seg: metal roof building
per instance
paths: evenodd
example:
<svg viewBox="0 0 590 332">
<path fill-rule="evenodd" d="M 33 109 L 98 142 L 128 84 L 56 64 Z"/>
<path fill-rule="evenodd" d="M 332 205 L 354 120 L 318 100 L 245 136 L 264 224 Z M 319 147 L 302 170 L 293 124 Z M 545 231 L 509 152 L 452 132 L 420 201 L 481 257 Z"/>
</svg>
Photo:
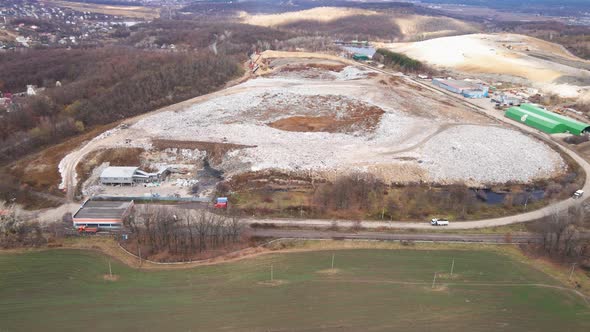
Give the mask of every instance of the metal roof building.
<svg viewBox="0 0 590 332">
<path fill-rule="evenodd" d="M 163 167 L 155 173 L 148 173 L 141 170 L 137 167 L 129 167 L 113 166 L 105 168 L 102 172 L 99 179 L 101 184 L 127 184 L 131 185 L 135 183 L 141 183 L 161 180 L 170 173 L 169 167 Z"/>
<path fill-rule="evenodd" d="M 74 227 L 85 226 L 96 227 L 100 229 L 116 229 L 122 227 L 123 220 L 131 213 L 134 205 L 134 201 L 113 201 L 87 200 L 78 210 L 73 216 L 73 223 Z"/>
<path fill-rule="evenodd" d="M 459 80 L 450 79 L 434 78 L 432 81 L 433 85 L 435 85 L 446 90 L 456 93 L 461 94 L 467 98 L 483 98 L 488 96 L 489 92 L 489 88 L 483 84 L 479 82 L 475 81 Z"/>
<path fill-rule="evenodd" d="M 590 125 L 573 119 L 568 117 L 551 112 L 532 104 L 522 104 L 522 105 L 509 108 L 506 112 L 505 116 L 519 122 L 523 123 L 547 133 L 553 134 L 558 133 L 564 133 L 568 132 L 575 135 L 580 135 L 585 132 L 590 132 Z"/>
<path fill-rule="evenodd" d="M 103 184 L 134 184 L 133 178 L 136 173 L 139 169 L 138 167 L 108 167 L 103 170 L 100 176 L 100 182 Z"/>
</svg>

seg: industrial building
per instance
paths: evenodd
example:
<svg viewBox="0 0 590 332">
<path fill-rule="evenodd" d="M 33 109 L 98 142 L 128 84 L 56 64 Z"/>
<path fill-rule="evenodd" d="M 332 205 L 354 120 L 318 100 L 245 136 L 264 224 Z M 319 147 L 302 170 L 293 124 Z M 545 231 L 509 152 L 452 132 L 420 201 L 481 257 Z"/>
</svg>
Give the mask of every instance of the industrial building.
<svg viewBox="0 0 590 332">
<path fill-rule="evenodd" d="M 354 59 L 352 60 L 361 61 L 368 61 L 372 58 L 369 55 L 365 54 L 358 53 L 354 53 L 352 57 Z"/>
<path fill-rule="evenodd" d="M 553 134 L 558 133 L 570 133 L 576 135 L 580 135 L 584 133 L 590 132 L 590 125 L 565 116 L 560 115 L 537 106 L 533 104 L 522 104 L 522 105 L 509 108 L 505 113 L 505 116 L 514 120 L 535 128 L 547 133 Z"/>
<path fill-rule="evenodd" d="M 73 226 L 76 228 L 84 226 L 91 227 L 95 227 L 101 230 L 109 230 L 122 228 L 123 220 L 133 212 L 134 202 L 132 201 L 114 201 L 86 200 L 83 204 L 73 216 Z"/>
<path fill-rule="evenodd" d="M 138 183 L 154 182 L 163 180 L 169 173 L 169 168 L 163 168 L 155 173 L 144 172 L 137 167 L 107 167 L 102 172 L 99 178 L 100 184 L 123 185 L 132 185 Z"/>
<path fill-rule="evenodd" d="M 467 98 L 486 98 L 489 94 L 489 87 L 480 82 L 474 81 L 457 80 L 449 79 L 434 78 L 432 81 L 433 85 L 437 86 L 444 89 L 455 93 L 460 94 Z"/>
</svg>

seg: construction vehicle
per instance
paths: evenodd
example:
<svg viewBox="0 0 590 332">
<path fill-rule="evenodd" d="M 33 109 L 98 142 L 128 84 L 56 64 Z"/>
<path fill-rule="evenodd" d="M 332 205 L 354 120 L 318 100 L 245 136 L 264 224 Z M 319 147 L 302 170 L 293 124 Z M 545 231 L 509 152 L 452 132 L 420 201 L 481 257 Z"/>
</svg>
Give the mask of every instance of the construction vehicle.
<svg viewBox="0 0 590 332">
<path fill-rule="evenodd" d="M 86 234 L 94 234 L 98 233 L 98 227 L 80 226 L 77 228 L 78 233 L 83 235 Z"/>
<path fill-rule="evenodd" d="M 251 57 L 249 67 L 250 68 L 252 73 L 254 73 L 258 70 L 260 66 L 259 66 L 258 62 L 261 57 L 261 53 L 257 52 L 256 53 L 252 55 L 255 56 L 257 55 L 256 59 L 254 61 Z"/>
</svg>

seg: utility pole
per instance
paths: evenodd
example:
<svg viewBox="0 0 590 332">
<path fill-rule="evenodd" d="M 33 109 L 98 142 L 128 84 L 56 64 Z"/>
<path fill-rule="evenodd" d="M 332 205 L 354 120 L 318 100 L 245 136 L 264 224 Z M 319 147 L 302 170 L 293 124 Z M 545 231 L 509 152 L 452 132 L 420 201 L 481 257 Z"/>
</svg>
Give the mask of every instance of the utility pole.
<svg viewBox="0 0 590 332">
<path fill-rule="evenodd" d="M 331 269 L 334 270 L 334 262 L 335 254 L 333 254 L 332 257 L 331 265 Z"/>
<path fill-rule="evenodd" d="M 109 259 L 108 263 L 109 269 L 109 274 L 112 279 L 112 273 L 111 262 Z"/>
<path fill-rule="evenodd" d="M 273 273 L 274 271 L 273 270 L 273 266 L 271 263 L 271 275 L 270 273 L 271 277 L 271 282 L 274 281 L 274 277 Z"/>
<path fill-rule="evenodd" d="M 454 266 L 454 257 L 452 261 L 451 272 L 450 274 L 452 279 L 453 276 Z"/>
<path fill-rule="evenodd" d="M 577 263 L 573 263 L 572 266 L 569 276 L 569 278 L 567 279 L 571 280 L 575 267 Z"/>
<path fill-rule="evenodd" d="M 431 288 L 434 288 L 435 286 L 436 279 L 437 273 L 438 272 L 434 272 L 433 282 Z"/>
</svg>

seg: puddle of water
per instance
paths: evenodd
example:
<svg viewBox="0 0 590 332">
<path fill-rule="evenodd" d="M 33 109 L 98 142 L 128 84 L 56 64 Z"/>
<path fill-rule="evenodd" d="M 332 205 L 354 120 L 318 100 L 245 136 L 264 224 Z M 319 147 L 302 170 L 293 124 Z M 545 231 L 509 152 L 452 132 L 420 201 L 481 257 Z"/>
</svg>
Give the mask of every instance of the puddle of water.
<svg viewBox="0 0 590 332">
<path fill-rule="evenodd" d="M 543 199 L 545 195 L 545 191 L 540 189 L 533 190 L 529 190 L 524 192 L 515 193 L 501 192 L 495 192 L 489 189 L 484 189 L 482 190 L 474 190 L 477 198 L 481 201 L 489 205 L 496 205 L 503 204 L 507 196 L 510 195 L 512 196 L 512 203 L 515 205 L 523 205 L 527 204 Z"/>
</svg>

